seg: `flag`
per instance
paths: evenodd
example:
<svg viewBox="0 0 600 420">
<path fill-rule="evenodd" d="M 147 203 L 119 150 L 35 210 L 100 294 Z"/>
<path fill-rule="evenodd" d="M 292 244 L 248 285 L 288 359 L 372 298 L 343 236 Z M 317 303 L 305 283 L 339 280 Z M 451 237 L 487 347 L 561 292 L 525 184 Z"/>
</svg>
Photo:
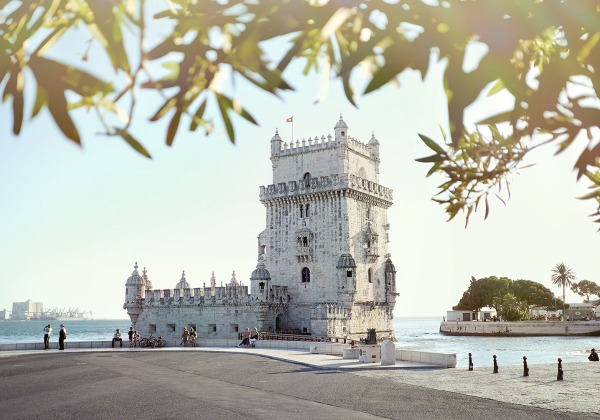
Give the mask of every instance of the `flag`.
<svg viewBox="0 0 600 420">
<path fill-rule="evenodd" d="M 293 122 L 293 117 L 290 117 L 286 119 L 286 122 Z"/>
</svg>

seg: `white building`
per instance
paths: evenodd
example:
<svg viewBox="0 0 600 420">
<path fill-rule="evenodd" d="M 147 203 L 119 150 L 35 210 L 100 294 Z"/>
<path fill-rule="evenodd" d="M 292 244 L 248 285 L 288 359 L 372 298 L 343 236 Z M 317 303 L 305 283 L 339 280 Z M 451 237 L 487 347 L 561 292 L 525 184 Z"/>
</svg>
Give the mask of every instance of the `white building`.
<svg viewBox="0 0 600 420">
<path fill-rule="evenodd" d="M 396 272 L 387 250 L 390 227 L 386 211 L 392 204 L 392 191 L 379 184 L 380 144 L 373 134 L 366 144 L 349 136 L 348 127 L 341 117 L 334 128 L 334 134 L 288 143 L 284 142 L 277 131 L 271 140 L 272 184 L 260 187 L 260 199 L 266 209 L 266 227 L 258 237 L 258 263 L 250 278 L 250 289 L 239 285 L 234 274 L 229 284 L 218 288 L 213 274 L 210 287 L 192 288 L 183 274 L 175 289 L 153 290 L 145 272 L 140 276 L 136 266 L 126 285 L 126 300 L 124 307 L 139 330 L 156 333 L 166 337 L 177 336 L 184 326 L 194 326 L 203 337 L 233 337 L 247 327 L 258 327 L 260 331 L 285 330 L 320 336 L 359 338 L 364 337 L 370 327 L 376 329 L 378 338 L 393 337 L 392 320 L 396 297 Z"/>
</svg>

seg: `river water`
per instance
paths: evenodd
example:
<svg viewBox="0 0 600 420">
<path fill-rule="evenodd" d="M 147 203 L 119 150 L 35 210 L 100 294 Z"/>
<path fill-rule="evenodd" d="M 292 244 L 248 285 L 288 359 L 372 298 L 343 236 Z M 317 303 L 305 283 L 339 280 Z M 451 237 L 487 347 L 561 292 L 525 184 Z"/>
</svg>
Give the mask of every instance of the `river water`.
<svg viewBox="0 0 600 420">
<path fill-rule="evenodd" d="M 493 366 L 493 355 L 497 355 L 498 366 L 522 364 L 524 355 L 528 358 L 528 364 L 556 363 L 559 357 L 565 362 L 586 361 L 591 348 L 600 348 L 600 337 L 487 337 L 465 336 L 446 336 L 439 333 L 440 317 L 431 317 L 411 318 L 401 317 L 394 319 L 395 335 L 398 341 L 397 347 L 405 349 L 457 354 L 457 367 L 464 367 L 468 366 L 468 352 L 473 353 L 473 361 L 476 366 Z M 50 321 L 53 328 L 52 341 L 56 341 L 61 322 L 66 325 L 69 341 L 110 340 L 116 328 L 120 328 L 125 337 L 130 325 L 130 320 L 98 320 Z M 43 341 L 43 328 L 49 321 L 1 321 L 0 326 L 0 343 L 15 343 Z"/>
</svg>

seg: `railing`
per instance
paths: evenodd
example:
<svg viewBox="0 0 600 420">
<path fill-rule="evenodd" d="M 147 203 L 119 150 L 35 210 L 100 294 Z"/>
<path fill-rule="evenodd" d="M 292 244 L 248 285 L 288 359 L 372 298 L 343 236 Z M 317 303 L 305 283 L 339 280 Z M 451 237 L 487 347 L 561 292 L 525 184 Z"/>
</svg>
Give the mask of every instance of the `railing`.
<svg viewBox="0 0 600 420">
<path fill-rule="evenodd" d="M 308 333 L 301 333 L 300 330 L 293 329 L 291 330 L 286 330 L 271 332 L 259 332 L 259 340 L 291 341 L 300 341 L 323 342 L 328 342 L 348 344 L 354 345 L 356 340 L 345 337 L 316 336 Z M 238 341 L 243 339 L 244 332 L 238 332 Z"/>
</svg>

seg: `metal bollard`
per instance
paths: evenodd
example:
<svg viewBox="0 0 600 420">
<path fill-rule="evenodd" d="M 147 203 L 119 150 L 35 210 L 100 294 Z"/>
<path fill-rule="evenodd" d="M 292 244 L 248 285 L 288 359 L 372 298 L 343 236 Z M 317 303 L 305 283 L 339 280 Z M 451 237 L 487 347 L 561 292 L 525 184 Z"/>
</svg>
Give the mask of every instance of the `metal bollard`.
<svg viewBox="0 0 600 420">
<path fill-rule="evenodd" d="M 497 359 L 496 355 L 493 355 L 493 360 L 494 368 L 493 373 L 496 374 L 498 373 L 498 368 Z"/>
<path fill-rule="evenodd" d="M 473 371 L 473 366 L 472 355 L 473 354 L 469 353 L 469 366 L 468 370 L 471 371 Z"/>
<path fill-rule="evenodd" d="M 525 356 L 523 356 L 524 371 L 523 375 L 524 377 L 528 377 L 529 375 L 529 369 L 527 363 L 527 357 Z"/>
<path fill-rule="evenodd" d="M 563 380 L 563 376 L 562 359 L 560 358 L 558 358 L 558 369 L 557 380 Z"/>
</svg>

